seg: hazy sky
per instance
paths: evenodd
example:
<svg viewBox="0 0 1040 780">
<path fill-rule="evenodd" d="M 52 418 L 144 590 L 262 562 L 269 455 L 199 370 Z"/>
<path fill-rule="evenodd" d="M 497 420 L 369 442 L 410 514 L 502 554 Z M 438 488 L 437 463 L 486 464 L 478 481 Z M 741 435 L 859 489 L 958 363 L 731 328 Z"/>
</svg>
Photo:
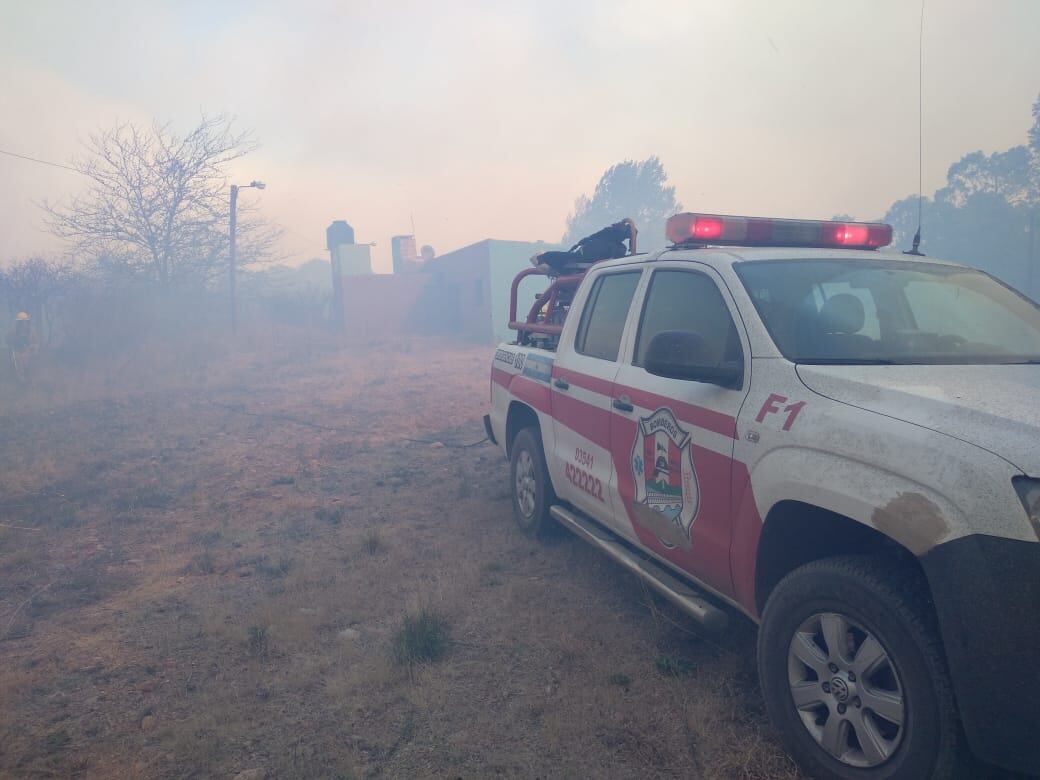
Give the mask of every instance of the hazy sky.
<svg viewBox="0 0 1040 780">
<path fill-rule="evenodd" d="M 605 167 L 624 159 L 659 154 L 685 208 L 699 211 L 825 218 L 844 211 L 862 219 L 880 216 L 893 200 L 917 190 L 917 0 L 722 1 L 580 0 L 486 2 L 330 1 L 290 2 L 0 0 L 0 148 L 62 162 L 74 157 L 85 134 L 119 120 L 151 121 L 152 116 L 186 129 L 204 112 L 235 114 L 243 128 L 253 128 L 262 147 L 235 170 L 240 179 L 264 178 L 269 189 L 249 198 L 286 230 L 283 249 L 292 262 L 323 255 L 324 226 L 343 217 L 355 227 L 359 241 L 376 241 L 376 270 L 389 270 L 389 236 L 416 227 L 418 240 L 443 252 L 483 238 L 559 240 L 575 196 L 592 190 Z M 969 150 L 995 151 L 1023 142 L 1040 84 L 1040 0 L 928 0 L 925 24 L 925 188 L 941 186 L 947 166 Z M 64 198 L 79 185 L 77 174 L 0 156 L 0 261 L 59 247 L 44 231 L 35 201 Z"/>
</svg>

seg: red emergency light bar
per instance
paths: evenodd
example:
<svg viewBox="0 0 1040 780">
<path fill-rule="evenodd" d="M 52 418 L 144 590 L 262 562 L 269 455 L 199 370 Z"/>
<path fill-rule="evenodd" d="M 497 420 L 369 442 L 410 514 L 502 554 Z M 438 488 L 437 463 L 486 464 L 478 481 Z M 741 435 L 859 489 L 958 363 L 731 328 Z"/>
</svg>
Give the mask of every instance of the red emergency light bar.
<svg viewBox="0 0 1040 780">
<path fill-rule="evenodd" d="M 677 245 L 700 244 L 754 246 L 876 249 L 892 242 L 892 226 L 882 223 L 868 223 L 762 218 L 686 213 L 680 213 L 668 219 L 666 229 L 667 238 Z"/>
</svg>

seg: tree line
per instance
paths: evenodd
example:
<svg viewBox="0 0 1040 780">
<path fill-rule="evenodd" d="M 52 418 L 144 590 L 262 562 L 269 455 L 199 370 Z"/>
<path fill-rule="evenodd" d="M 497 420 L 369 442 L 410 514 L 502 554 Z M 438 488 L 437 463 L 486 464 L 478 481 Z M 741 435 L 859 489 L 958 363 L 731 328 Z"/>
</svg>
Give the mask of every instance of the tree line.
<svg viewBox="0 0 1040 780">
<path fill-rule="evenodd" d="M 41 203 L 50 229 L 68 242 L 71 260 L 26 259 L 0 269 L 0 297 L 11 311 L 26 310 L 45 325 L 50 318 L 49 303 L 76 290 L 89 290 L 94 296 L 122 289 L 203 292 L 218 286 L 228 266 L 229 166 L 258 148 L 252 133 L 237 130 L 229 117 L 205 117 L 183 136 L 162 123 L 143 128 L 126 122 L 90 136 L 74 168 L 87 179 L 87 188 L 65 201 Z M 908 196 L 894 202 L 882 218 L 895 227 L 894 246 L 907 249 L 922 217 L 921 252 L 979 267 L 1033 297 L 1040 296 L 1040 96 L 1032 107 L 1032 124 L 1024 143 L 997 153 L 971 152 L 950 166 L 945 185 L 926 197 Z M 659 158 L 654 155 L 644 160 L 625 160 L 607 168 L 592 193 L 577 197 L 561 243 L 568 244 L 624 217 L 633 217 L 640 230 L 640 245 L 645 251 L 664 247 L 666 219 L 683 208 Z M 239 257 L 245 267 L 272 257 L 280 233 L 243 202 L 239 216 Z"/>
<path fill-rule="evenodd" d="M 908 247 L 917 227 L 920 204 L 922 228 L 921 251 L 942 258 L 962 262 L 985 270 L 1035 299 L 1040 299 L 1040 211 L 1040 100 L 1039 96 L 1032 108 L 1032 124 L 1025 143 L 988 155 L 978 151 L 966 155 L 948 168 L 946 184 L 920 203 L 915 195 L 896 201 L 886 212 L 883 220 L 893 225 L 896 245 Z"/>
<path fill-rule="evenodd" d="M 1033 122 L 1025 143 L 989 156 L 980 151 L 969 153 L 949 167 L 946 184 L 930 196 L 911 195 L 894 202 L 879 220 L 894 225 L 893 248 L 909 249 L 918 226 L 918 211 L 920 207 L 922 227 L 921 252 L 945 259 L 962 262 L 988 272 L 1036 299 L 1040 297 L 1040 96 L 1032 107 Z M 640 230 L 640 247 L 648 251 L 665 245 L 664 222 L 682 208 L 659 157 L 653 156 L 641 161 L 627 160 L 610 167 L 600 179 L 591 195 L 581 195 L 576 201 L 561 243 L 568 245 L 604 226 L 631 215 Z"/>
</svg>

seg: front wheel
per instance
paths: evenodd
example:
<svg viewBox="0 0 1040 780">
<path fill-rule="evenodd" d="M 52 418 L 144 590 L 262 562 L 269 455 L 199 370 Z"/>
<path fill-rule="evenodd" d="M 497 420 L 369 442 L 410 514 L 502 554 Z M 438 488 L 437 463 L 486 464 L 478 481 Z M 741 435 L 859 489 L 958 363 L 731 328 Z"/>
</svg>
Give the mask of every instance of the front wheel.
<svg viewBox="0 0 1040 780">
<path fill-rule="evenodd" d="M 548 475 L 541 438 L 537 428 L 527 427 L 518 432 L 511 445 L 511 476 L 514 518 L 522 531 L 529 536 L 539 536 L 550 522 L 549 510 L 555 501 L 555 495 Z"/>
<path fill-rule="evenodd" d="M 952 691 L 933 617 L 927 608 L 923 583 L 911 572 L 903 572 L 891 562 L 866 557 L 850 556 L 813 562 L 794 571 L 778 584 L 766 605 L 759 637 L 758 667 L 767 710 L 788 751 L 810 776 L 835 780 L 894 780 L 898 778 L 949 778 L 967 770 Z"/>
</svg>

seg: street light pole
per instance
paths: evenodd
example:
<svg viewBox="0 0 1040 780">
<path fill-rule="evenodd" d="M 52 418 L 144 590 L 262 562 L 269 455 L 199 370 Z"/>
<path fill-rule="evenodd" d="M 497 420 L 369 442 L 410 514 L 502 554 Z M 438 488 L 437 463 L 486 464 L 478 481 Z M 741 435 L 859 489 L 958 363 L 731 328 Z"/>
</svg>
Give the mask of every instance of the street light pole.
<svg viewBox="0 0 1040 780">
<path fill-rule="evenodd" d="M 230 188 L 229 233 L 229 284 L 230 306 L 230 317 L 232 333 L 237 333 L 236 269 L 236 239 L 237 217 L 237 202 L 239 189 L 255 188 L 261 190 L 266 186 L 264 182 L 255 180 L 247 185 L 238 185 L 232 184 Z"/>
<path fill-rule="evenodd" d="M 236 274 L 236 236 L 238 185 L 232 184 L 230 190 L 229 239 L 229 285 L 231 330 L 233 334 L 237 332 Z"/>
</svg>

